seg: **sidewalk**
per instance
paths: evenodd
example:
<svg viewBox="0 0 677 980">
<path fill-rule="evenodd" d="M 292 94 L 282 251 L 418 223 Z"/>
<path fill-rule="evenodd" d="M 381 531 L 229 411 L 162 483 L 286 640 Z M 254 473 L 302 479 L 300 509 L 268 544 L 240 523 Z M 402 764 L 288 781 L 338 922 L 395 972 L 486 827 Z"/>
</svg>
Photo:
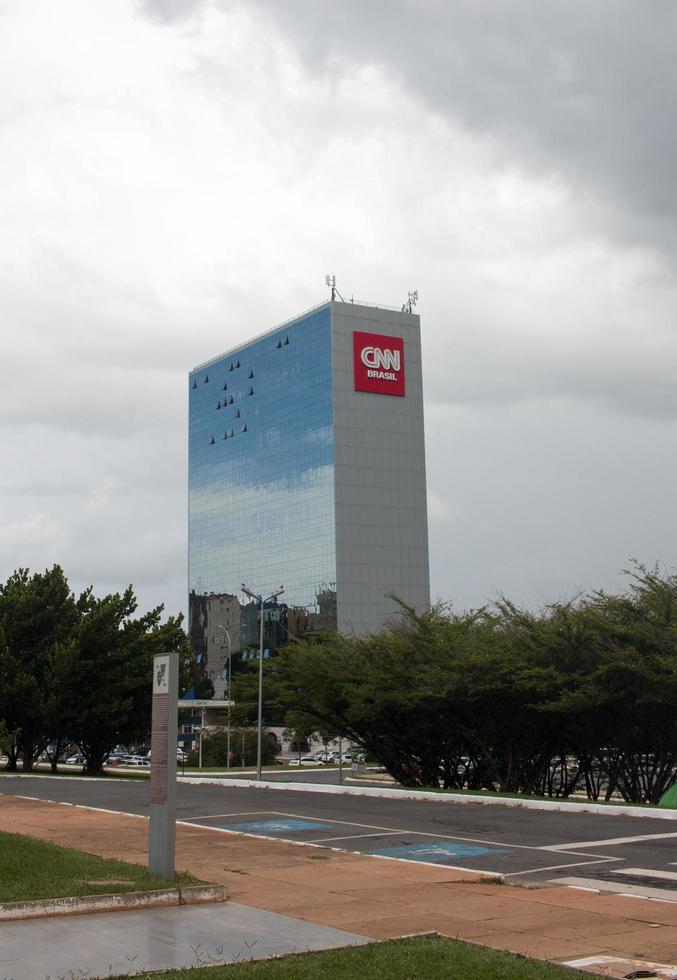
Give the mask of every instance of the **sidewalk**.
<svg viewBox="0 0 677 980">
<path fill-rule="evenodd" d="M 64 916 L 46 919 L 0 922 L 0 976 L 18 980 L 34 980 L 38 977 L 94 977 L 207 965 L 211 962 L 234 962 L 298 952 L 364 944 L 368 939 L 343 931 L 227 902 L 208 906 Z"/>
<path fill-rule="evenodd" d="M 190 871 L 204 881 L 226 884 L 231 902 L 376 939 L 430 931 L 544 959 L 562 961 L 605 955 L 672 963 L 677 957 L 677 904 L 616 896 L 604 896 L 562 887 L 531 889 L 488 883 L 479 874 L 312 848 L 281 842 L 214 832 L 203 828 L 177 826 L 177 868 Z M 4 796 L 0 805 L 0 830 L 23 833 L 104 856 L 146 863 L 148 822 L 143 818 Z M 607 972 L 608 976 L 623 976 L 622 972 Z"/>
</svg>

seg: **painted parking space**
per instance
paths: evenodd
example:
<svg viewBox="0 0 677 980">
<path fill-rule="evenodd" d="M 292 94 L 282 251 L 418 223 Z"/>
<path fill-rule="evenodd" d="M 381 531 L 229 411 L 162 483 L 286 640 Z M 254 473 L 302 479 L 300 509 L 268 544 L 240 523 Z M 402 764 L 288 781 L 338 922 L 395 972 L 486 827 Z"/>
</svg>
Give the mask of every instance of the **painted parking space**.
<svg viewBox="0 0 677 980">
<path fill-rule="evenodd" d="M 511 855 L 510 848 L 486 842 L 470 842 L 412 831 L 384 828 L 332 819 L 319 820 L 300 815 L 259 812 L 255 814 L 243 812 L 189 817 L 182 822 L 219 831 L 271 838 L 298 844 L 306 844 L 401 860 L 452 866 L 463 865 L 481 872 L 500 874 L 497 856 L 519 859 L 518 853 Z"/>
<path fill-rule="evenodd" d="M 442 840 L 438 840 L 372 849 L 369 853 L 380 856 L 392 857 L 410 861 L 422 861 L 443 864 L 447 864 L 451 862 L 490 855 L 504 854 L 507 849 L 503 848 L 468 845 Z"/>
<path fill-rule="evenodd" d="M 239 823 L 230 823 L 224 826 L 231 830 L 254 835 L 264 835 L 282 833 L 296 833 L 300 831 L 333 830 L 332 825 L 311 820 L 289 819 L 273 819 L 269 820 Z"/>
<path fill-rule="evenodd" d="M 239 833 L 304 845 L 311 845 L 390 859 L 431 864 L 503 877 L 509 880 L 535 876 L 547 881 L 555 874 L 575 874 L 583 868 L 603 874 L 610 867 L 618 867 L 619 858 L 597 852 L 589 854 L 568 850 L 565 854 L 550 848 L 445 834 L 361 823 L 331 818 L 314 818 L 302 812 L 290 813 L 258 810 L 188 816 L 183 822 L 222 832 Z"/>
<path fill-rule="evenodd" d="M 333 838 L 337 834 L 352 836 L 361 835 L 365 831 L 358 825 L 338 825 L 335 821 L 314 819 L 309 817 L 283 814 L 272 812 L 261 812 L 254 814 L 238 813 L 209 815 L 202 817 L 190 817 L 182 821 L 193 825 L 218 830 L 257 836 L 272 837 L 295 842 L 311 842 Z M 247 820 L 242 818 L 251 817 Z"/>
</svg>

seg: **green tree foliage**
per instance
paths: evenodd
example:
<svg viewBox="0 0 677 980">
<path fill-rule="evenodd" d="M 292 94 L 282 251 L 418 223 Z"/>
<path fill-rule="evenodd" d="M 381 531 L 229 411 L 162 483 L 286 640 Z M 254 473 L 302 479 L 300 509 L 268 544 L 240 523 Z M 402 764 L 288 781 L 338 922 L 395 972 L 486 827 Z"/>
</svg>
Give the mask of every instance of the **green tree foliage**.
<svg viewBox="0 0 677 980">
<path fill-rule="evenodd" d="M 68 643 L 78 620 L 76 602 L 61 567 L 55 566 L 42 573 L 31 574 L 27 569 L 18 569 L 0 588 L 0 629 L 3 639 L 0 649 L 0 715 L 9 729 L 17 732 L 17 740 L 9 751 L 9 769 L 15 769 L 17 757 L 21 752 L 24 770 L 30 770 L 36 757 L 46 744 L 52 667 L 61 647 Z"/>
<path fill-rule="evenodd" d="M 305 728 L 342 734 L 361 746 L 404 785 L 485 788 L 563 796 L 580 786 L 593 798 L 620 793 L 626 800 L 655 802 L 675 778 L 677 763 L 677 577 L 638 565 L 631 571 L 630 588 L 624 595 L 595 594 L 532 613 L 501 599 L 494 607 L 459 614 L 440 606 L 421 616 L 402 605 L 402 620 L 379 634 L 364 638 L 333 636 L 296 642 L 271 663 L 270 695 L 290 711 L 290 727 L 297 728 L 300 713 Z"/>
<path fill-rule="evenodd" d="M 161 624 L 162 606 L 158 607 L 137 618 L 132 617 L 138 606 L 131 586 L 122 594 L 113 594 L 97 600 L 89 589 L 79 601 L 82 614 L 74 640 L 76 653 L 70 675 L 70 689 L 78 691 L 76 716 L 71 723 L 71 735 L 80 746 L 85 757 L 85 770 L 91 773 L 100 771 L 106 756 L 117 743 L 142 739 L 149 729 L 151 696 L 150 677 L 153 655 L 164 651 L 181 650 L 186 642 L 180 619 L 171 617 Z"/>
<path fill-rule="evenodd" d="M 256 725 L 258 717 L 258 666 L 244 665 L 238 673 L 234 673 L 231 683 L 231 698 L 235 704 L 231 710 L 231 725 L 244 728 Z M 264 670 L 264 692 L 268 693 L 267 675 L 268 671 Z"/>
<path fill-rule="evenodd" d="M 300 757 L 310 750 L 311 741 L 317 736 L 317 720 L 306 715 L 301 711 L 292 710 L 286 713 L 284 736 L 289 742 L 291 751 L 296 753 Z"/>
<path fill-rule="evenodd" d="M 84 755 L 86 772 L 100 772 L 105 758 L 116 744 L 144 738 L 150 727 L 151 670 L 153 654 L 165 651 L 179 651 L 182 689 L 192 682 L 193 664 L 181 617 L 170 617 L 162 623 L 162 606 L 135 618 L 137 603 L 131 586 L 122 593 L 96 598 L 91 587 L 75 598 L 60 567 L 56 567 L 31 575 L 25 568 L 14 573 L 0 589 L 0 719 L 6 732 L 14 733 L 7 746 L 10 769 L 15 769 L 20 754 L 24 770 L 30 770 L 39 752 L 51 743 L 54 766 L 60 747 L 76 741 Z"/>
</svg>

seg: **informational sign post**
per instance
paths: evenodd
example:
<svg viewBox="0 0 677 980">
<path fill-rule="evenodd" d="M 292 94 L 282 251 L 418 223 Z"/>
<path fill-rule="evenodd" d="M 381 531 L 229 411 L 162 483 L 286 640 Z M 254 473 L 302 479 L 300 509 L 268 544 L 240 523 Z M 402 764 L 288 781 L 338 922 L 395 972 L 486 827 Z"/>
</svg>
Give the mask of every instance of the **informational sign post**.
<svg viewBox="0 0 677 980">
<path fill-rule="evenodd" d="M 152 702 L 149 867 L 150 871 L 164 880 L 171 881 L 175 876 L 175 832 L 177 745 L 178 653 L 173 652 L 155 655 L 153 667 Z"/>
</svg>

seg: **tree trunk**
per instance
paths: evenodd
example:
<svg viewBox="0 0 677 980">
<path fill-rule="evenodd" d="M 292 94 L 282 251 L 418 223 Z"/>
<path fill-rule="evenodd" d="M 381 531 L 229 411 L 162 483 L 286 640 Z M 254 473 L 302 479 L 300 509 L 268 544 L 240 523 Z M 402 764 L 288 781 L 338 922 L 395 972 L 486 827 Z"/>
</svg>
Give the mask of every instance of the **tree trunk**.
<svg viewBox="0 0 677 980">
<path fill-rule="evenodd" d="M 22 771 L 27 772 L 32 772 L 34 763 L 37 753 L 36 743 L 30 737 L 26 737 L 21 740 L 20 746 L 22 757 Z"/>
<path fill-rule="evenodd" d="M 98 744 L 80 744 L 81 750 L 85 757 L 85 762 L 83 774 L 92 775 L 98 775 L 102 774 L 104 761 L 112 746 Z"/>
<path fill-rule="evenodd" d="M 17 759 L 18 755 L 18 746 L 15 744 L 7 748 L 8 763 L 6 769 L 10 772 L 17 772 L 18 768 L 18 763 Z"/>
</svg>

